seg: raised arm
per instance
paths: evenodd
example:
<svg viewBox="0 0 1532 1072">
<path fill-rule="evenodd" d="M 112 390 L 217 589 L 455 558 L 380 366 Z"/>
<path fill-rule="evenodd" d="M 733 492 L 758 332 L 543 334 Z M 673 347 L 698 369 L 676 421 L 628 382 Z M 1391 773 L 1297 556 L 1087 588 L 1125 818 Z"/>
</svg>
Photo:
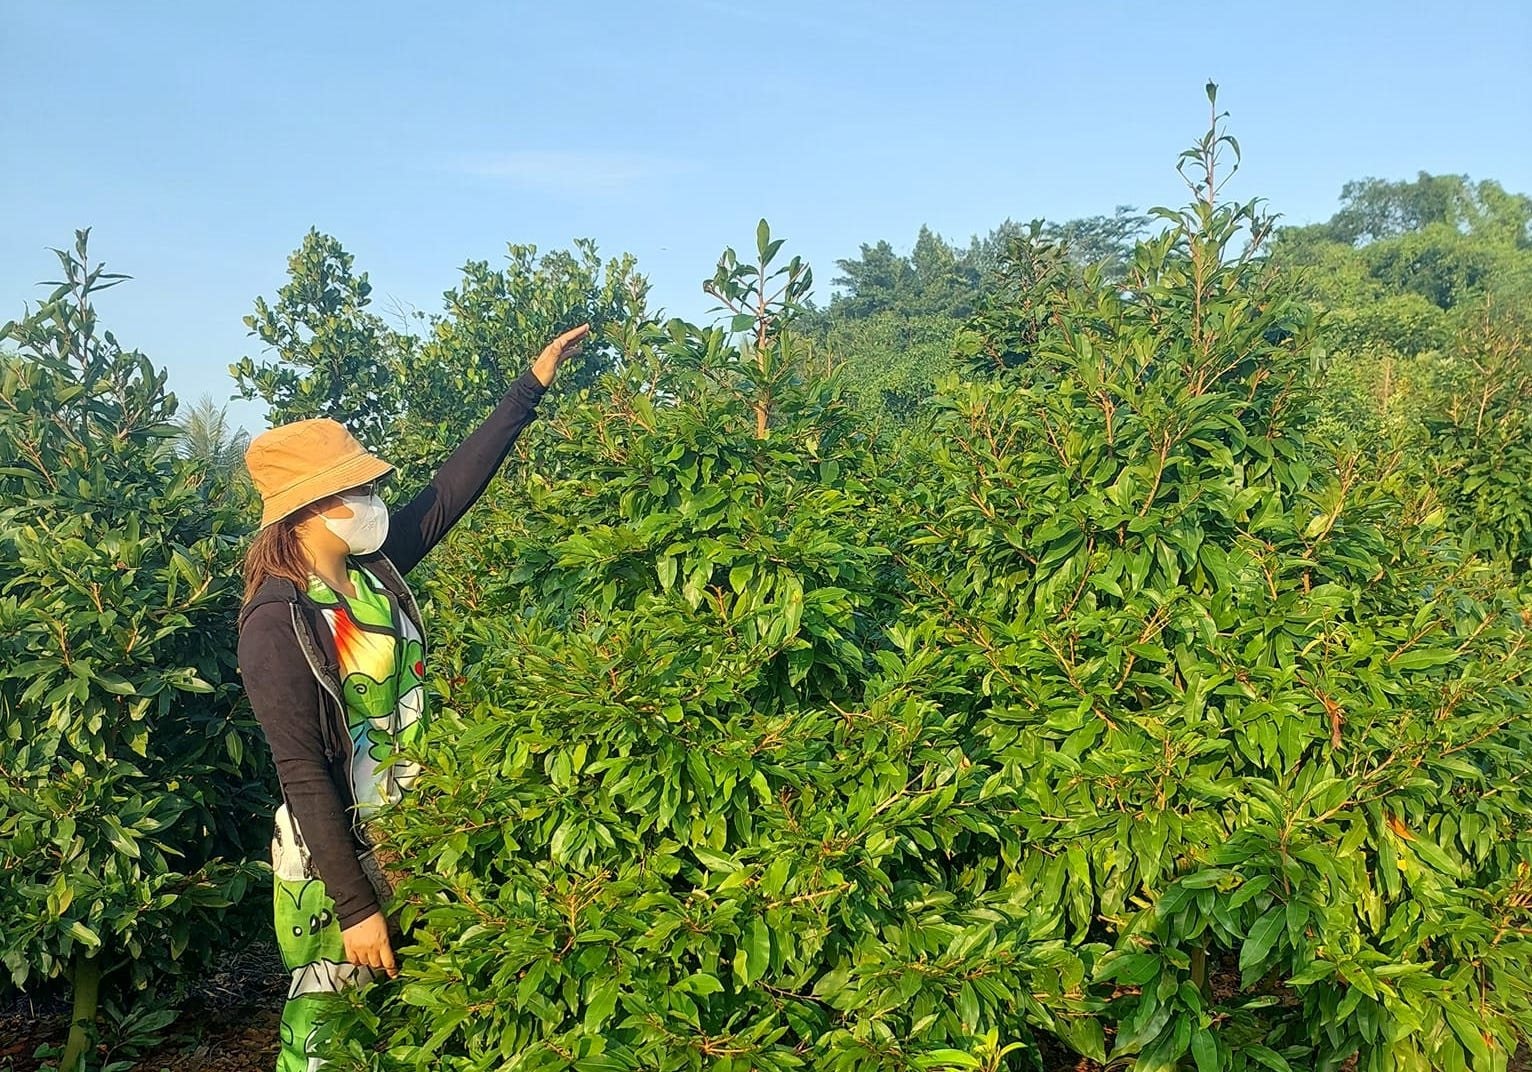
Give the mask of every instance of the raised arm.
<svg viewBox="0 0 1532 1072">
<path fill-rule="evenodd" d="M 388 536 L 381 550 L 403 574 L 413 569 L 477 501 L 504 462 L 517 438 L 535 416 L 535 407 L 564 360 L 578 353 L 591 328 L 585 324 L 558 337 L 544 349 L 532 367 L 518 379 L 486 420 L 458 446 L 424 490 L 390 516 Z"/>
</svg>

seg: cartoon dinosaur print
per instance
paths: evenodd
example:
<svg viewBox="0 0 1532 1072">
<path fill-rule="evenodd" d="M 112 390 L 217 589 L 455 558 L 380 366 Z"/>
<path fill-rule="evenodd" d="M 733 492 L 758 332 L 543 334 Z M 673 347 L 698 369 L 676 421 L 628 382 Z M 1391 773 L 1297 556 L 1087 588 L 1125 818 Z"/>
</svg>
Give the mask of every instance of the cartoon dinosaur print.
<svg viewBox="0 0 1532 1072">
<path fill-rule="evenodd" d="M 290 972 L 321 960 L 340 961 L 344 960 L 344 946 L 339 927 L 334 915 L 334 906 L 322 882 L 317 877 L 295 882 L 279 878 L 275 880 L 275 914 L 280 948 L 285 965 Z"/>
<path fill-rule="evenodd" d="M 347 987 L 373 980 L 372 970 L 345 961 L 344 943 L 332 900 L 319 878 L 288 880 L 278 873 L 274 880 L 274 911 L 279 949 L 290 976 L 288 995 L 281 1022 L 282 1049 L 278 1064 L 278 1072 L 314 1072 L 322 1064 L 311 1055 L 322 999 Z"/>
<path fill-rule="evenodd" d="M 401 692 L 410 684 L 419 684 L 423 682 L 425 673 L 423 644 L 411 626 L 404 638 L 400 668 Z"/>
<path fill-rule="evenodd" d="M 383 632 L 359 625 L 345 607 L 338 607 L 326 612 L 335 638 L 340 665 L 347 676 L 343 682 L 348 710 L 359 703 L 364 704 L 370 715 L 375 708 L 380 711 L 392 698 L 388 695 L 397 680 L 398 660 L 398 646 L 396 638 L 391 631 Z"/>
<path fill-rule="evenodd" d="M 367 719 L 386 719 L 395 707 L 397 698 L 397 677 L 391 673 L 384 679 L 377 679 L 362 671 L 353 671 L 346 674 L 342 684 L 346 699 L 348 721 L 353 729 Z"/>
<path fill-rule="evenodd" d="M 360 671 L 348 673 L 343 682 L 347 700 L 348 722 L 353 744 L 353 780 L 359 802 L 365 809 L 398 799 L 399 793 L 411 786 L 419 773 L 418 764 L 399 758 L 399 752 L 418 743 L 425 729 L 424 648 L 410 627 L 398 652 L 399 662 L 394 673 L 382 681 Z"/>
</svg>

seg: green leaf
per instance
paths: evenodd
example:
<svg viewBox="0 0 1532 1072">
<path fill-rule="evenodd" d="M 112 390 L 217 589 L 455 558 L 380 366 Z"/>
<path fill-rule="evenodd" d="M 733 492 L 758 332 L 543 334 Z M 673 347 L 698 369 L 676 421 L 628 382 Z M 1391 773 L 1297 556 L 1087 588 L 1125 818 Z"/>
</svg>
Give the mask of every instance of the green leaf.
<svg viewBox="0 0 1532 1072">
<path fill-rule="evenodd" d="M 1109 975 L 1125 986 L 1143 986 L 1159 976 L 1161 969 L 1161 961 L 1157 955 L 1150 953 L 1125 954 L 1114 962 Z"/>
<path fill-rule="evenodd" d="M 1247 1057 L 1256 1061 L 1275 1072 L 1292 1072 L 1291 1067 L 1285 1059 L 1275 1051 L 1263 1045 L 1251 1043 L 1247 1043 L 1242 1048 L 1242 1053 Z"/>
<path fill-rule="evenodd" d="M 1474 1018 L 1449 1001 L 1442 1001 L 1442 1011 L 1453 1032 L 1475 1060 L 1472 1068 L 1491 1067 L 1492 1058 L 1478 1023 Z"/>
<path fill-rule="evenodd" d="M 1100 1021 L 1092 1016 L 1056 1020 L 1056 1030 L 1060 1038 L 1084 1057 L 1099 1063 L 1106 1062 L 1106 1050 L 1104 1029 Z"/>
<path fill-rule="evenodd" d="M 89 948 L 93 950 L 101 947 L 102 943 L 97 933 L 79 921 L 71 921 L 68 932 L 71 936 Z"/>
<path fill-rule="evenodd" d="M 1421 834 L 1407 842 L 1410 850 L 1427 865 L 1444 874 L 1456 878 L 1461 877 L 1462 869 L 1445 851 L 1429 838 Z"/>
<path fill-rule="evenodd" d="M 107 673 L 98 673 L 95 677 L 95 682 L 108 692 L 116 695 L 125 696 L 135 695 L 136 691 L 135 685 L 118 675 Z"/>
<path fill-rule="evenodd" d="M 1218 885 L 1221 881 L 1229 876 L 1230 872 L 1224 869 L 1205 869 L 1183 876 L 1179 882 L 1188 889 L 1207 889 Z"/>
<path fill-rule="evenodd" d="M 609 978 L 602 981 L 595 986 L 588 999 L 583 1023 L 587 1031 L 597 1031 L 611 1016 L 615 1008 L 618 996 L 618 984 L 616 979 Z"/>
<path fill-rule="evenodd" d="M 1193 1034 L 1190 1047 L 1198 1072 L 1221 1072 L 1221 1060 L 1217 1041 L 1212 1032 L 1205 1028 L 1200 1028 Z"/>
<path fill-rule="evenodd" d="M 764 920 L 758 917 L 751 921 L 747 934 L 743 939 L 735 959 L 735 973 L 742 985 L 749 985 L 763 976 L 770 966 L 771 936 Z"/>
<path fill-rule="evenodd" d="M 436 1012 L 431 1026 L 435 1029 L 422 1045 L 422 1052 L 429 1054 L 436 1053 L 447 1040 L 454 1035 L 461 1024 L 468 1018 L 469 1010 L 465 1006 Z"/>
<path fill-rule="evenodd" d="M 723 985 L 714 975 L 703 972 L 698 972 L 685 978 L 676 984 L 676 988 L 685 992 L 701 997 L 724 991 Z"/>
<path fill-rule="evenodd" d="M 1402 670 L 1425 669 L 1445 665 L 1460 657 L 1455 649 L 1422 649 L 1409 650 L 1391 659 L 1394 666 Z"/>
<path fill-rule="evenodd" d="M 696 857 L 709 871 L 726 872 L 738 871 L 741 867 L 732 857 L 702 845 L 695 845 L 690 848 Z"/>
<path fill-rule="evenodd" d="M 1276 942 L 1285 929 L 1286 921 L 1285 910 L 1278 907 L 1269 910 L 1251 929 L 1241 948 L 1239 963 L 1241 973 L 1248 979 L 1252 973 L 1262 968 Z"/>
<path fill-rule="evenodd" d="M 657 559 L 656 564 L 657 578 L 662 590 L 669 591 L 674 585 L 678 569 L 678 557 L 673 555 L 663 555 Z"/>
</svg>

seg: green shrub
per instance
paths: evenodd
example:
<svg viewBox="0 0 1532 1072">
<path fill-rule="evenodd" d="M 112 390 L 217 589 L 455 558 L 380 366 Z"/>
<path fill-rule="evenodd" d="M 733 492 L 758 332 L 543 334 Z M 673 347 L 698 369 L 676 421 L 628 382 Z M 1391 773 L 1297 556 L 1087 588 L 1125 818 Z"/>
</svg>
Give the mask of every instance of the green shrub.
<svg viewBox="0 0 1532 1072">
<path fill-rule="evenodd" d="M 913 422 L 932 396 L 936 379 L 952 370 L 959 323 L 948 318 L 907 316 L 882 311 L 869 317 L 832 322 L 824 343 L 827 363 L 838 366 L 849 401 L 876 429 L 891 434 Z"/>
<path fill-rule="evenodd" d="M 738 325 L 752 343 L 742 351 L 723 331 L 649 327 L 599 401 L 562 405 L 541 447 L 553 472 L 478 514 L 437 574 L 438 688 L 445 697 L 416 802 L 397 815 L 397 846 L 412 863 L 405 916 L 422 928 L 404 955 L 405 983 L 352 1025 L 385 1043 L 386 1055 L 355 1039 L 352 1060 L 379 1068 L 796 1068 L 830 1058 L 846 1069 L 880 1068 L 978 1045 L 1050 984 L 1061 995 L 1081 968 L 1059 945 L 1033 941 L 1055 909 L 969 889 L 950 869 L 938 847 L 993 828 L 986 778 L 964 761 L 961 723 L 937 704 L 946 671 L 918 637 L 890 629 L 903 589 L 871 522 L 887 492 L 835 386 L 793 374 L 796 345 L 772 321 Z"/>
<path fill-rule="evenodd" d="M 1468 546 L 1505 560 L 1517 575 L 1525 578 L 1532 565 L 1532 398 L 1532 318 L 1523 307 L 1487 303 L 1464 327 L 1449 359 L 1439 366 L 1433 387 L 1434 411 L 1424 415 L 1424 466 Z"/>
<path fill-rule="evenodd" d="M 1066 906 L 1058 937 L 1089 966 L 1084 989 L 1097 1016 L 1062 1033 L 1085 1054 L 1139 1069 L 1340 1068 L 1355 1054 L 1365 1070 L 1501 1068 L 1532 1025 L 1528 896 L 1532 891 L 1532 798 L 1524 781 L 1530 733 L 1526 625 L 1501 590 L 1504 575 L 1459 553 L 1440 512 L 1409 511 L 1387 492 L 1393 475 L 1346 456 L 1333 471 L 1305 439 L 1316 326 L 1279 267 L 1258 255 L 1265 224 L 1252 205 L 1218 206 L 1204 183 L 1204 197 L 1138 250 L 1125 289 L 1082 286 L 1057 295 L 1031 346 L 1051 376 L 947 386 L 947 415 L 907 467 L 924 474 L 908 500 L 919 623 L 943 635 L 971 705 L 967 757 L 1011 786 L 1013 837 L 998 882 L 1027 902 Z M 1015 314 L 1033 324 L 1034 302 Z"/>
<path fill-rule="evenodd" d="M 794 342 L 790 322 L 803 268 L 770 269 L 778 245 L 762 227 L 755 267 L 728 254 L 710 289 L 733 315 L 730 331 L 637 324 L 611 335 L 623 357 L 601 390 L 567 402 L 537 431 L 540 471 L 487 504 L 453 540 L 434 582 L 438 716 L 415 801 L 391 817 L 393 845 L 408 860 L 402 980 L 354 999 L 341 1066 L 375 1069 L 1038 1069 L 1045 1033 L 1091 1058 L 1137 1069 L 1499 1069 L 1532 1028 L 1532 800 L 1524 783 L 1529 736 L 1528 628 L 1497 567 L 1467 555 L 1439 511 L 1400 498 L 1401 474 L 1366 455 L 1331 457 L 1309 440 L 1318 327 L 1287 275 L 1261 252 L 1270 225 L 1253 206 L 1218 203 L 1217 124 L 1187 157 L 1198 200 L 1137 248 L 1125 280 L 1069 271 L 1042 235 L 1022 236 L 972 327 L 971 382 L 945 381 L 936 431 L 887 451 Z"/>
<path fill-rule="evenodd" d="M 139 988 L 199 965 L 215 946 L 231 940 L 224 911 L 241 901 L 260 871 L 247 861 L 264 852 L 270 804 L 263 762 L 238 705 L 233 646 L 238 589 L 235 542 L 242 523 L 194 464 L 177 456 L 164 373 L 97 327 L 91 295 L 120 279 L 88 266 L 83 232 L 73 253 L 59 252 L 66 279 L 35 312 L 0 332 L 20 352 L 0 359 L 0 920 L 0 956 L 15 987 L 69 975 L 76 990 L 76 1020 L 65 1065 L 81 1056 L 101 979 Z"/>
</svg>

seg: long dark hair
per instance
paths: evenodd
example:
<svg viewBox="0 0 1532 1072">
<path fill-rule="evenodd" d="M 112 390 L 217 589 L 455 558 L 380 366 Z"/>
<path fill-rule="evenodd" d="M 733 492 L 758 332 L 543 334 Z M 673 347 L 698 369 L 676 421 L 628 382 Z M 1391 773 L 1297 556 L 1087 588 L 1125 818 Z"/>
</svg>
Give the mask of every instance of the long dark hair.
<svg viewBox="0 0 1532 1072">
<path fill-rule="evenodd" d="M 307 588 L 310 571 L 310 561 L 298 534 L 298 525 L 306 512 L 301 512 L 282 518 L 258 532 L 245 554 L 243 564 L 244 590 L 243 601 L 249 602 L 264 582 L 272 578 L 283 578 L 293 581 L 301 591 Z"/>
</svg>

